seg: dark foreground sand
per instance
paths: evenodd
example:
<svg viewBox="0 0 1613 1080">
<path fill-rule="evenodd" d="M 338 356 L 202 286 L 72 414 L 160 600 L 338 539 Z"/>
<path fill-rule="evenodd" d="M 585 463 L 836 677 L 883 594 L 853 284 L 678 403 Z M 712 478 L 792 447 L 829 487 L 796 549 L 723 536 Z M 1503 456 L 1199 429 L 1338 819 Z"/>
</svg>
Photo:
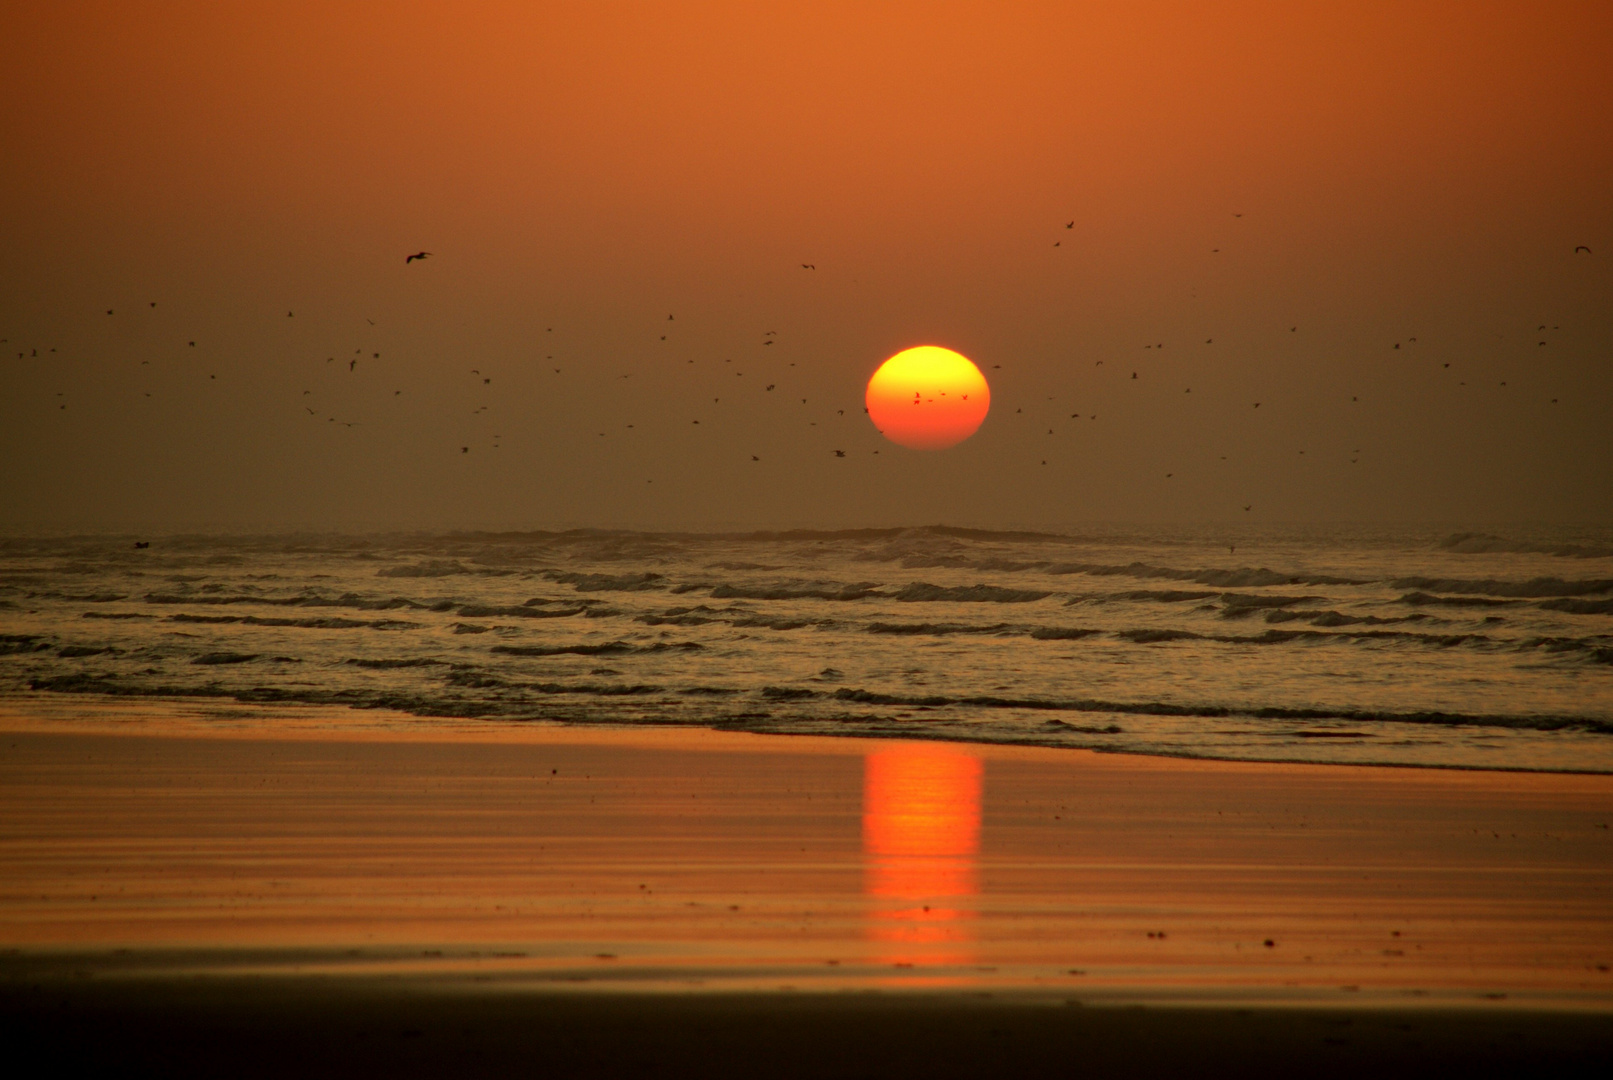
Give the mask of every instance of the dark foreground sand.
<svg viewBox="0 0 1613 1080">
<path fill-rule="evenodd" d="M 558 1075 L 961 1075 L 1028 1067 L 1111 1074 L 1409 1073 L 1435 1066 L 1481 1075 L 1607 1062 L 1613 1037 L 1613 778 L 1192 762 L 1043 750 L 758 737 L 734 733 L 482 725 L 384 715 L 38 698 L 0 705 L 0 1035 L 10 1046 L 131 1073 L 521 1072 Z"/>
</svg>

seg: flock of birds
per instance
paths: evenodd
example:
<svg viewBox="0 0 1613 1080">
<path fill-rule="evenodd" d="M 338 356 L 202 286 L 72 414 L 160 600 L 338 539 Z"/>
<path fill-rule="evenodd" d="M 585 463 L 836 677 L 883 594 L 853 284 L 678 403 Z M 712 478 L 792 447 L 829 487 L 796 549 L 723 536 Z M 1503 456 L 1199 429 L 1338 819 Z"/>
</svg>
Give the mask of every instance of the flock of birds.
<svg viewBox="0 0 1613 1080">
<path fill-rule="evenodd" d="M 317 419 L 323 418 L 325 422 L 349 428 L 361 426 L 361 421 L 343 418 L 331 413 L 323 413 L 304 400 L 301 408 L 311 417 Z M 351 375 L 357 374 L 365 349 L 359 346 L 346 361 L 347 372 Z M 776 330 L 766 330 L 760 335 L 759 347 L 771 347 L 780 339 Z M 408 255 L 404 259 L 405 266 L 432 258 L 432 252 L 422 250 Z M 468 372 L 479 381 L 480 388 L 490 388 L 493 381 L 491 375 L 483 375 L 480 369 L 472 368 Z M 1416 346 L 1418 337 L 1412 336 L 1392 343 L 1392 351 L 1401 351 L 1403 346 Z M 1070 420 L 1096 421 L 1099 414 L 1075 412 L 1068 415 Z M 1148 351 L 1162 351 L 1167 347 L 1165 342 L 1157 341 L 1142 344 L 1141 349 Z M 39 354 L 37 347 L 16 352 L 18 359 L 37 358 Z M 503 434 L 493 434 L 488 445 L 495 450 L 501 447 Z M 461 443 L 457 448 L 459 455 L 470 455 L 474 443 Z M 834 459 L 846 459 L 848 450 L 837 448 L 828 451 Z M 1593 255 L 1591 247 L 1579 244 L 1574 250 L 1574 255 Z M 471 415 L 478 416 L 489 412 L 491 405 L 484 403 L 475 409 Z M 1131 370 L 1128 381 L 1142 381 L 1141 370 Z M 371 349 L 368 360 L 377 361 L 382 359 L 381 351 Z M 763 393 L 770 393 L 779 388 L 778 382 L 770 382 L 764 388 Z M 817 268 L 815 263 L 800 263 L 801 270 L 814 272 Z M 1361 451 L 1358 447 L 1349 459 L 1351 464 L 1359 463 Z M 1536 329 L 1537 334 L 1545 335 L 1549 332 L 1547 324 L 1539 324 Z M 761 463 L 763 459 L 759 454 L 751 453 L 749 459 L 751 463 Z M 1076 222 L 1072 220 L 1064 223 L 1063 230 L 1074 230 Z M 301 396 L 306 399 L 314 396 L 313 389 L 304 389 Z M 1249 404 L 1254 411 L 1261 408 L 1263 401 L 1254 401 Z M 1175 479 L 1175 471 L 1168 471 L 1163 475 L 1166 480 Z M 1204 346 L 1215 346 L 1214 336 L 1205 339 Z M 395 398 L 403 395 L 403 389 L 394 389 L 391 396 Z M 1537 344 L 1542 347 L 1548 344 L 1547 337 L 1541 336 Z M 198 343 L 194 340 L 186 340 L 187 348 L 195 348 Z M 659 334 L 660 342 L 668 342 L 669 333 Z M 1242 504 L 1243 511 L 1252 512 L 1253 504 Z M 675 314 L 668 313 L 666 322 L 676 322 Z M 552 367 L 553 375 L 562 374 L 562 367 Z M 836 416 L 845 417 L 845 408 L 835 410 Z M 1095 367 L 1104 367 L 1105 359 L 1095 360 Z M 701 426 L 701 419 L 695 418 L 690 421 L 693 426 Z M 325 363 L 335 365 L 335 356 L 328 356 Z M 720 405 L 722 398 L 718 395 L 712 399 L 714 405 Z M 1359 404 L 1359 395 L 1352 395 L 1351 404 Z M 64 411 L 68 408 L 66 402 L 58 402 L 59 409 Z M 1051 427 L 1046 430 L 1049 437 L 1057 434 L 1056 430 Z M 1289 333 L 1298 333 L 1299 326 L 1289 326 Z M 1021 405 L 1012 415 L 1023 415 L 1024 409 Z M 115 309 L 107 308 L 106 316 L 115 316 Z M 799 400 L 802 406 L 808 405 L 809 399 L 804 397 Z M 285 318 L 295 318 L 295 312 L 288 310 Z M 745 372 L 736 370 L 734 376 L 743 378 Z M 9 339 L 0 339 L 0 345 L 10 345 Z M 1192 394 L 1192 387 L 1184 387 L 1184 394 Z M 554 358 L 553 354 L 545 354 L 545 359 L 551 362 Z M 1062 247 L 1061 239 L 1053 243 L 1054 248 Z M 209 373 L 208 378 L 216 381 L 217 373 Z M 148 306 L 154 310 L 158 304 L 153 300 Z M 1213 248 L 1210 254 L 1219 254 L 1220 248 Z M 56 347 L 49 347 L 48 354 L 57 352 Z M 1443 362 L 1443 368 L 1450 369 L 1450 362 Z M 631 374 L 622 374 L 621 379 L 632 378 Z M 1046 466 L 1049 462 L 1042 458 L 1039 464 Z M 877 456 L 881 449 L 873 449 L 871 453 Z M 1242 213 L 1234 213 L 1234 218 L 1243 218 Z M 368 324 L 373 328 L 376 322 L 367 319 Z M 810 426 L 817 427 L 817 421 L 809 421 Z M 548 327 L 545 332 L 553 334 L 553 327 Z M 1301 448 L 1297 453 L 1302 456 L 1307 452 Z M 1466 380 L 1459 380 L 1459 385 L 1466 386 Z M 1552 398 L 1550 403 L 1557 404 L 1558 398 Z M 735 363 L 730 357 L 724 364 Z M 795 362 L 789 362 L 788 367 L 796 367 Z M 607 433 L 602 431 L 598 437 L 606 437 Z M 627 424 L 626 429 L 633 429 L 635 425 Z M 688 358 L 687 363 L 693 365 L 695 361 Z M 141 365 L 147 365 L 151 361 L 143 360 Z M 1550 326 L 1550 330 L 1558 330 L 1558 326 Z M 1499 385 L 1504 387 L 1508 384 L 1503 380 Z M 151 397 L 150 391 L 146 391 L 144 396 Z M 1048 396 L 1049 402 L 1056 399 L 1052 396 Z M 57 397 L 64 397 L 65 393 L 58 393 Z M 1002 365 L 992 365 L 997 370 Z"/>
</svg>

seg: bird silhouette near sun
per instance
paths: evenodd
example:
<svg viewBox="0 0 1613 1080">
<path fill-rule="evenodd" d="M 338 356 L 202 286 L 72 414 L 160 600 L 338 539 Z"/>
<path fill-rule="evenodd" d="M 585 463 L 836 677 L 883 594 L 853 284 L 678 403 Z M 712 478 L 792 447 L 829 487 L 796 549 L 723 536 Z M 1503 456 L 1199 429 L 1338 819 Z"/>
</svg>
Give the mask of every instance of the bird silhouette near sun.
<svg viewBox="0 0 1613 1080">
<path fill-rule="evenodd" d="M 877 429 L 890 441 L 913 450 L 939 450 L 954 446 L 973 435 L 984 420 L 990 408 L 990 389 L 980 369 L 964 355 L 941 346 L 923 345 L 904 350 L 888 358 L 869 380 L 864 398 L 868 414 Z"/>
</svg>

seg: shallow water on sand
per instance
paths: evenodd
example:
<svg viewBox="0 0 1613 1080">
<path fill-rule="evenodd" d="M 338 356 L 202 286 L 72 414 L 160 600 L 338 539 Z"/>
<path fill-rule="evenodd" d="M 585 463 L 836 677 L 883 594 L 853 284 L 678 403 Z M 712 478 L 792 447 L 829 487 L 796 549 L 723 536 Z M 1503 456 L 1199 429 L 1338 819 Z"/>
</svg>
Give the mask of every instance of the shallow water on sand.
<svg viewBox="0 0 1613 1080">
<path fill-rule="evenodd" d="M 0 689 L 356 705 L 434 716 L 713 726 L 754 731 L 1017 743 L 1198 757 L 1613 772 L 1613 537 L 1593 530 L 1449 536 L 1429 530 L 1101 531 L 1063 535 L 929 528 L 718 535 L 606 532 L 355 536 L 159 537 L 138 549 L 131 538 L 28 538 L 0 541 Z"/>
</svg>

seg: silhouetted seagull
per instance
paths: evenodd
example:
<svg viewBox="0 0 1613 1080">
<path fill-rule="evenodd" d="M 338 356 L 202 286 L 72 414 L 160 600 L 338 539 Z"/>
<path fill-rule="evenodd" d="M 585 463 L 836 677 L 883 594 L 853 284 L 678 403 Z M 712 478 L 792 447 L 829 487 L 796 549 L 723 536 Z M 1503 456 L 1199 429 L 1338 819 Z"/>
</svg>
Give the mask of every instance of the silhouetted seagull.
<svg viewBox="0 0 1613 1080">
<path fill-rule="evenodd" d="M 422 260 L 431 257 L 432 253 L 424 251 L 407 256 L 405 261 L 407 265 L 413 261 L 418 260 Z"/>
<path fill-rule="evenodd" d="M 843 450 L 834 450 L 833 453 L 838 458 L 843 458 L 846 456 L 846 452 Z"/>
<path fill-rule="evenodd" d="M 1588 246 L 1580 245 L 1573 249 L 1575 253 L 1583 252 L 1587 254 L 1592 254 L 1591 250 Z"/>
</svg>

